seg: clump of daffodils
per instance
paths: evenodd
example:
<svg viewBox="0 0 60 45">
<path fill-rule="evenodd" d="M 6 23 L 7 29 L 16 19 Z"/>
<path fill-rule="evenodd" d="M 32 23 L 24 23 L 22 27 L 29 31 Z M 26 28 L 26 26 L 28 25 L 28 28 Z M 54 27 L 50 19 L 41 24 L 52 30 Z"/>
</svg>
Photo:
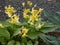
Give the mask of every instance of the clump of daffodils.
<svg viewBox="0 0 60 45">
<path fill-rule="evenodd" d="M 9 16 L 7 17 L 11 17 L 10 18 L 9 22 L 13 24 L 17 23 L 18 21 L 19 23 L 19 17 L 16 13 L 15 15 L 16 10 L 10 5 L 9 5 L 5 7 L 5 13 Z"/>
<path fill-rule="evenodd" d="M 31 9 L 33 10 L 28 9 L 24 9 L 24 14 L 23 12 L 24 18 L 28 19 L 27 18 L 30 20 L 27 22 L 33 25 L 35 21 L 38 21 L 40 17 L 43 10 L 41 7 L 39 10 L 37 10 L 33 8 Z M 29 13 L 31 14 L 28 14 Z M 39 14 L 40 14 L 40 15 L 39 16 Z"/>
<path fill-rule="evenodd" d="M 31 25 L 35 25 L 35 29 L 36 28 L 40 29 L 44 24 L 45 23 L 41 24 L 36 24 L 35 22 L 39 21 L 40 18 L 41 20 L 41 14 L 43 10 L 43 8 L 39 8 L 38 10 L 34 8 L 37 6 L 35 3 L 34 7 L 31 8 L 33 9 L 27 8 L 26 7 L 23 11 L 23 15 L 24 19 L 28 19 L 27 23 L 29 23 Z M 32 6 L 32 3 L 31 1 L 27 1 L 27 5 Z M 25 6 L 25 3 L 22 3 L 22 6 Z"/>
<path fill-rule="evenodd" d="M 41 14 L 43 10 L 44 9 L 40 8 L 38 10 L 34 8 L 38 5 L 33 5 L 35 6 L 31 9 L 27 8 L 29 9 L 24 8 L 23 11 L 23 15 L 24 19 L 27 19 L 28 19 L 26 23 L 30 25 L 36 26 L 34 27 L 39 29 L 45 24 L 36 24 L 37 20 L 38 22 L 41 16 Z M 15 24 L 19 22 L 19 16 L 16 14 L 16 10 L 10 5 L 9 5 L 5 7 L 5 12 L 10 19 L 9 20 L 10 23 Z M 22 30 L 18 33 L 22 35 L 22 37 L 26 37 L 29 29 L 25 28 L 27 27 L 22 27 Z M 27 1 L 27 4 L 30 6 L 32 6 L 32 2 L 31 1 Z M 23 8 L 25 6 L 25 2 L 23 2 L 22 4 Z M 26 20 L 22 21 L 24 22 Z M 24 26 L 24 25 L 23 24 L 23 26 Z"/>
<path fill-rule="evenodd" d="M 26 8 L 23 10 L 23 15 L 24 19 L 28 19 L 28 23 L 32 25 L 34 25 L 34 23 L 40 19 L 41 15 L 41 14 L 43 10 L 42 8 L 37 9 L 39 10 L 33 9 L 37 6 L 36 3 L 32 9 Z M 23 7 L 27 4 L 27 5 L 32 6 L 32 2 L 31 1 L 27 1 L 27 3 L 24 2 L 22 4 Z"/>
</svg>

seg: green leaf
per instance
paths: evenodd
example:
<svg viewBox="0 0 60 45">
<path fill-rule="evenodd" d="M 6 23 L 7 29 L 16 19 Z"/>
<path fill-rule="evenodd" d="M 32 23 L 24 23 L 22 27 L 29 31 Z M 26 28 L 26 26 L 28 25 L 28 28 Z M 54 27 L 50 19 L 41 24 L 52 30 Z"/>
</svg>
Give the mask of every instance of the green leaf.
<svg viewBox="0 0 60 45">
<path fill-rule="evenodd" d="M 48 45 L 50 45 L 49 41 L 46 37 L 45 34 L 41 33 L 40 32 L 39 37 Z"/>
<path fill-rule="evenodd" d="M 4 37 L 0 36 L 0 41 L 2 45 L 5 45 L 6 43 L 6 41 Z"/>
<path fill-rule="evenodd" d="M 0 28 L 0 36 L 2 36 L 7 39 L 10 39 L 10 35 L 8 31 L 4 28 Z"/>
<path fill-rule="evenodd" d="M 24 22 L 20 22 L 15 25 L 22 27 L 20 26 L 27 25 L 29 24 L 25 22 Z"/>
<path fill-rule="evenodd" d="M 7 45 L 15 45 L 15 41 L 14 40 L 10 40 L 12 41 L 9 41 Z"/>
<path fill-rule="evenodd" d="M 51 44 L 56 45 L 60 45 L 60 40 L 57 38 L 53 36 L 46 35 L 47 38 L 49 39 Z"/>
<path fill-rule="evenodd" d="M 60 12 L 55 12 L 59 14 L 60 14 Z"/>
<path fill-rule="evenodd" d="M 12 24 L 7 21 L 1 21 L 0 23 L 2 23 L 4 27 L 12 26 L 14 24 Z"/>
<path fill-rule="evenodd" d="M 22 38 L 22 42 L 25 44 L 27 44 L 28 40 L 27 42 L 27 38 Z"/>
<path fill-rule="evenodd" d="M 45 23 L 43 27 L 55 27 L 56 25 L 52 23 L 48 22 L 45 22 Z"/>
<path fill-rule="evenodd" d="M 44 25 L 40 30 L 41 32 L 46 33 L 55 31 L 57 28 L 57 26 L 53 24 L 48 22 L 49 23 L 45 23 Z"/>
<path fill-rule="evenodd" d="M 56 30 L 56 27 L 45 27 L 39 30 L 44 33 L 52 32 Z"/>
<path fill-rule="evenodd" d="M 37 38 L 40 32 L 32 30 L 33 31 L 29 31 L 28 34 L 27 34 L 30 39 L 34 39 Z"/>
<path fill-rule="evenodd" d="M 48 15 L 50 14 L 46 11 L 44 11 L 44 16 L 48 18 L 51 22 L 57 25 L 60 25 L 60 18 L 59 20 L 58 16 L 54 15 Z"/>
<path fill-rule="evenodd" d="M 36 40 L 35 45 L 38 45 L 38 41 L 37 42 Z"/>
<path fill-rule="evenodd" d="M 16 42 L 16 45 L 21 45 L 20 42 Z"/>
<path fill-rule="evenodd" d="M 21 28 L 20 28 L 16 30 L 15 30 L 12 37 L 13 37 L 17 35 L 18 35 L 21 30 Z"/>
<path fill-rule="evenodd" d="M 33 45 L 31 41 L 30 41 L 26 43 L 28 44 L 26 45 Z"/>
<path fill-rule="evenodd" d="M 0 42 L 4 42 L 4 37 L 0 36 Z"/>
</svg>

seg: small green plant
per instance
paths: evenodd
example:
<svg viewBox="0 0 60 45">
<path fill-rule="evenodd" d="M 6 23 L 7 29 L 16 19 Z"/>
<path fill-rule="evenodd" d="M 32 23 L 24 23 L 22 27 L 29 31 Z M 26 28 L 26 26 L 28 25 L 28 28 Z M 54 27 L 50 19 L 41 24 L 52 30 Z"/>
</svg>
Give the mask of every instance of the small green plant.
<svg viewBox="0 0 60 45">
<path fill-rule="evenodd" d="M 58 27 L 53 23 L 47 22 L 42 20 L 41 15 L 41 14 L 43 10 L 44 9 L 40 8 L 37 10 L 33 8 L 37 5 L 35 5 L 32 9 L 27 8 L 29 9 L 24 8 L 26 9 L 23 9 L 23 22 L 20 22 L 19 19 L 19 15 L 16 14 L 16 10 L 10 5 L 9 5 L 5 7 L 5 12 L 9 18 L 8 20 L 0 22 L 0 39 L 1 45 L 37 45 L 41 42 L 38 41 L 38 37 L 42 39 L 47 45 L 51 45 L 52 43 L 50 39 L 49 41 L 50 38 L 46 35 L 45 34 L 49 32 L 56 31 L 54 30 Z M 29 4 L 31 7 L 32 3 L 29 1 L 26 3 Z M 23 7 L 25 6 L 25 3 L 22 3 Z"/>
</svg>

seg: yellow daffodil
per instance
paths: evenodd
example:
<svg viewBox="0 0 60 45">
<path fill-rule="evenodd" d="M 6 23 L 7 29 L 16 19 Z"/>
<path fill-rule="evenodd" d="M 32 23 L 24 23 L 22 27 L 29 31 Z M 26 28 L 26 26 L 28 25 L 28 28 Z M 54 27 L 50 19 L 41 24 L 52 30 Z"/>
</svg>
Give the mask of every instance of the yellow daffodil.
<svg viewBox="0 0 60 45">
<path fill-rule="evenodd" d="M 33 22 L 37 21 L 39 17 L 38 18 L 38 14 L 37 16 L 33 15 L 31 15 L 30 18 L 31 21 Z"/>
<path fill-rule="evenodd" d="M 26 34 L 28 33 L 28 29 L 24 27 L 22 27 L 22 37 L 26 37 L 27 35 Z"/>
<path fill-rule="evenodd" d="M 37 21 L 38 21 L 39 17 L 40 16 L 37 16 L 31 15 L 28 22 L 29 24 L 34 25 L 34 22 Z"/>
<path fill-rule="evenodd" d="M 22 33 L 27 33 L 28 31 L 28 29 L 24 27 L 22 29 Z"/>
<path fill-rule="evenodd" d="M 27 4 L 30 6 L 32 6 L 32 2 L 31 1 L 27 1 Z"/>
<path fill-rule="evenodd" d="M 10 17 L 13 15 L 9 12 L 4 12 L 9 15 L 7 16 Z"/>
<path fill-rule="evenodd" d="M 43 8 L 39 8 L 39 13 L 41 14 L 43 10 Z"/>
<path fill-rule="evenodd" d="M 43 9 L 41 7 L 39 10 L 35 10 L 33 7 L 31 12 L 33 16 L 34 15 L 39 15 L 37 14 L 42 13 Z"/>
<path fill-rule="evenodd" d="M 24 9 L 24 12 L 22 13 L 29 13 L 30 11 L 30 9 Z"/>
<path fill-rule="evenodd" d="M 32 12 L 32 15 L 38 15 L 39 14 L 39 10 L 32 10 L 31 14 Z"/>
<path fill-rule="evenodd" d="M 8 22 L 15 24 L 19 22 L 19 15 L 18 17 L 15 13 L 11 18 L 12 19 Z"/>
<path fill-rule="evenodd" d="M 8 14 L 8 15 L 10 18 L 12 14 L 16 12 L 16 10 L 12 7 L 10 6 L 12 5 L 9 5 L 5 7 L 5 13 Z"/>
<path fill-rule="evenodd" d="M 25 18 L 29 18 L 29 16 L 30 15 L 26 14 L 30 12 L 30 9 L 24 9 L 23 16 Z"/>
<path fill-rule="evenodd" d="M 29 14 L 28 16 L 25 12 L 24 14 L 23 12 L 24 18 L 29 18 Z"/>
<path fill-rule="evenodd" d="M 27 22 L 31 25 L 34 25 L 34 22 L 29 21 Z"/>
</svg>

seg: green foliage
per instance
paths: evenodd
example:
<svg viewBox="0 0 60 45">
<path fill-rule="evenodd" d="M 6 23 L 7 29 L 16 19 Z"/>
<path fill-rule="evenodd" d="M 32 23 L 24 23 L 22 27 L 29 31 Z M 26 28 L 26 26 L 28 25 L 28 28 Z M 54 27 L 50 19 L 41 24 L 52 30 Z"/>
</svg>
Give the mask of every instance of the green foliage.
<svg viewBox="0 0 60 45">
<path fill-rule="evenodd" d="M 7 45 L 14 45 L 15 43 L 15 41 L 13 40 L 11 41 L 9 41 Z"/>
<path fill-rule="evenodd" d="M 50 21 L 56 25 L 60 25 L 60 22 L 59 15 L 48 15 L 50 14 L 46 11 L 44 11 L 44 16 L 48 18 Z M 56 13 L 60 14 L 59 12 Z"/>
<path fill-rule="evenodd" d="M 3 29 L 1 26 L 0 29 L 0 38 L 1 36 L 0 41 L 2 44 L 3 45 L 34 45 L 32 44 L 37 45 L 38 45 L 38 41 L 37 40 L 39 36 L 47 45 L 52 45 L 50 44 L 56 45 L 60 43 L 55 39 L 57 38 L 53 37 L 49 38 L 51 37 L 49 36 L 44 35 L 49 32 L 55 31 L 56 28 L 57 30 L 57 26 L 58 22 L 55 23 L 53 20 L 56 20 L 55 18 L 51 21 L 54 23 L 47 22 L 39 20 L 39 21 L 35 23 L 37 24 L 42 24 L 44 22 L 44 25 L 40 28 L 38 29 L 34 28 L 36 27 L 29 24 L 25 22 L 27 21 L 21 22 L 23 23 L 20 22 L 16 24 L 12 24 L 7 21 L 0 23 L 4 25 Z M 23 38 L 21 34 L 19 32 L 23 31 L 22 30 L 22 28 L 20 27 L 24 26 L 28 28 L 29 30 L 27 34 L 27 35 L 28 36 Z M 51 18 L 48 17 L 50 20 L 52 17 Z M 57 20 L 57 21 L 58 21 L 59 20 Z M 56 25 L 55 26 L 55 24 L 56 24 Z M 1 42 L 1 40 L 2 40 L 2 41 Z M 56 43 L 55 44 L 55 42 L 56 42 Z"/>
<path fill-rule="evenodd" d="M 30 41 L 26 43 L 28 44 L 26 45 L 32 45 L 32 42 Z"/>
<path fill-rule="evenodd" d="M 48 36 L 46 36 L 49 40 L 51 41 L 49 41 L 51 45 L 60 45 L 60 39 L 53 36 L 46 35 Z"/>
<path fill-rule="evenodd" d="M 10 35 L 8 31 L 6 31 L 8 30 L 4 28 L 0 28 L 0 36 L 2 36 L 6 39 L 9 40 L 10 39 Z"/>
<path fill-rule="evenodd" d="M 44 16 L 46 16 L 51 22 L 43 21 L 42 18 L 38 18 L 38 21 L 34 20 L 35 18 L 33 19 L 34 16 L 32 17 L 33 21 L 35 21 L 33 25 L 30 24 L 32 22 L 28 23 L 28 21 L 31 21 L 29 19 L 23 19 L 24 21 L 23 22 L 19 22 L 19 21 L 16 22 L 16 19 L 13 18 L 14 20 L 12 20 L 13 21 L 13 23 L 9 22 L 10 20 L 7 21 L 2 21 L 2 22 L 0 22 L 1 24 L 0 24 L 0 41 L 2 45 L 38 45 L 40 43 L 38 42 L 38 38 L 41 38 L 47 45 L 59 45 L 60 44 L 60 39 L 57 39 L 56 37 L 53 37 L 53 36 L 49 36 L 45 34 L 51 32 L 55 31 L 60 26 L 60 19 L 58 18 L 58 16 L 55 15 L 53 16 L 53 15 L 49 15 L 49 13 L 47 11 L 44 11 Z M 57 12 L 58 14 L 60 14 L 60 12 Z M 17 16 L 14 17 L 18 19 Z M 16 23 L 14 23 L 15 21 Z M 41 9 L 42 10 L 42 9 Z M 11 18 L 12 18 L 12 17 Z M 37 19 L 37 18 L 36 18 Z M 32 20 L 31 20 L 32 21 Z M 17 22 L 18 22 L 18 23 Z M 14 23 L 14 24 L 13 23 Z"/>
<path fill-rule="evenodd" d="M 51 23 L 45 22 L 45 25 L 39 29 L 36 29 L 35 26 L 31 26 L 31 25 L 25 22 L 15 24 L 11 24 L 8 22 L 4 22 L 6 23 L 1 23 L 5 26 L 3 27 L 4 28 L 0 27 L 0 37 L 3 37 L 1 38 L 0 39 L 1 40 L 3 41 L 0 41 L 2 44 L 3 45 L 3 43 L 9 45 L 25 45 L 23 44 L 27 45 L 31 45 L 35 44 L 33 45 L 38 45 L 38 41 L 37 40 L 39 36 L 46 44 L 50 45 L 51 41 L 50 42 L 48 38 L 47 40 L 47 36 L 46 38 L 45 33 L 46 33 L 50 32 L 55 31 L 56 27 L 57 26 Z M 27 35 L 28 36 L 23 38 L 22 35 L 19 34 L 19 32 L 23 29 L 20 27 L 24 26 L 28 28 L 29 30 L 27 34 Z M 42 23 L 44 21 L 39 21 Z M 37 24 L 39 24 L 38 22 Z M 7 41 L 8 41 L 8 42 L 7 43 Z M 32 43 L 32 42 L 33 42 L 34 43 Z"/>
</svg>

